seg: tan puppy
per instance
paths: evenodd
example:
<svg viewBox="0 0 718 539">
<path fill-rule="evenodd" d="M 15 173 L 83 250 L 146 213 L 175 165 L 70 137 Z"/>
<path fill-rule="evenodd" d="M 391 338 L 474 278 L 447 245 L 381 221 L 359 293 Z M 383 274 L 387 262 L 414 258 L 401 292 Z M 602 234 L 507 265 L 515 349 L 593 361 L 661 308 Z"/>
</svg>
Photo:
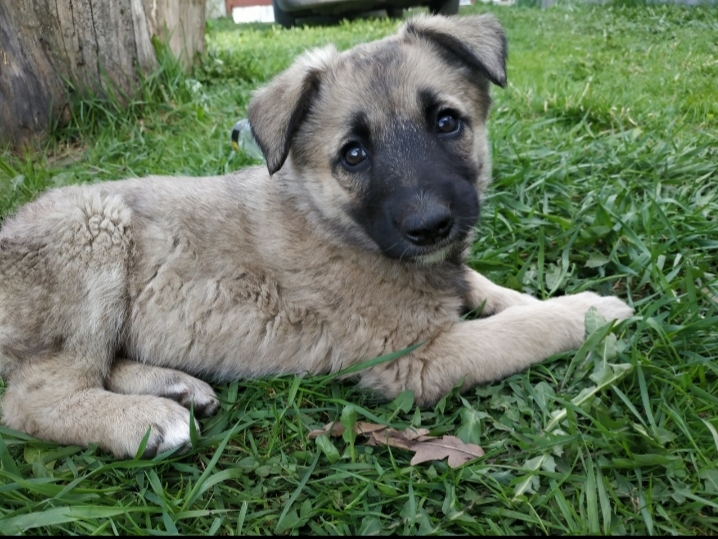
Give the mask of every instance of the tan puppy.
<svg viewBox="0 0 718 539">
<path fill-rule="evenodd" d="M 46 440 L 81 445 L 96 442 L 119 457 L 134 455 L 148 427 L 152 427 L 146 455 L 189 444 L 189 402 L 194 401 L 198 415 L 214 413 L 218 405 L 211 387 L 186 373 L 220 381 L 278 373 L 332 373 L 356 362 L 424 343 L 410 354 L 360 373 L 361 383 L 390 397 L 411 388 L 420 404 L 433 403 L 463 378 L 465 388 L 512 374 L 551 355 L 577 347 L 584 341 L 584 315 L 593 305 L 608 319 L 626 319 L 633 311 L 619 299 L 586 293 L 542 301 L 495 285 L 461 263 L 479 213 L 480 196 L 490 180 L 490 160 L 485 125 L 490 105 L 489 84 L 505 85 L 505 37 L 495 18 L 487 15 L 461 18 L 417 17 L 404 24 L 397 35 L 338 54 L 332 46 L 309 52 L 254 95 L 248 115 L 270 170 L 255 167 L 222 177 L 198 178 L 152 177 L 50 190 L 6 221 L 0 233 L 0 374 L 8 385 L 2 403 L 4 424 Z M 462 311 L 483 305 L 482 320 L 460 321 Z"/>
</svg>

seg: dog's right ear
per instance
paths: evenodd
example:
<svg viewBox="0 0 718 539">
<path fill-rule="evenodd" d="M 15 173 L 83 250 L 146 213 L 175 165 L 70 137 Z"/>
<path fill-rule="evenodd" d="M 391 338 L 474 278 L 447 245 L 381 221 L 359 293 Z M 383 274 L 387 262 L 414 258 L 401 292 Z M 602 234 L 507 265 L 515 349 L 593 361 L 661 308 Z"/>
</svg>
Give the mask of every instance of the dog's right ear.
<svg viewBox="0 0 718 539">
<path fill-rule="evenodd" d="M 477 70 L 493 83 L 502 87 L 506 87 L 506 73 L 507 45 L 504 30 L 494 15 L 488 14 L 460 17 L 418 15 L 406 21 L 398 34 L 405 39 L 415 36 L 428 40 L 447 54 L 449 58 L 460 62 Z"/>
<path fill-rule="evenodd" d="M 323 76 L 338 54 L 333 44 L 325 47 L 306 52 L 287 69 L 275 77 L 270 83 L 256 91 L 248 107 L 248 117 L 252 132 L 264 155 L 271 176 L 282 167 L 289 153 L 293 137 L 306 114 L 318 90 Z"/>
</svg>

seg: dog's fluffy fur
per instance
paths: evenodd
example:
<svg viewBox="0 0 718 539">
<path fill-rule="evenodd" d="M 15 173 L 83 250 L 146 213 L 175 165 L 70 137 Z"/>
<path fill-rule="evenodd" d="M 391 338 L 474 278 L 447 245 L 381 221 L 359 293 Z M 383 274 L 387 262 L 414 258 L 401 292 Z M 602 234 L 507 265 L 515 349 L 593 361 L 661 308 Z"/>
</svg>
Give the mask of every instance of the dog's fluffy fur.
<svg viewBox="0 0 718 539">
<path fill-rule="evenodd" d="M 504 32 L 491 15 L 462 18 L 420 17 L 408 21 L 395 36 L 339 53 L 330 47 L 309 52 L 255 95 L 248 111 L 254 134 L 264 153 L 269 171 L 258 166 L 222 177 L 192 178 L 151 177 L 50 190 L 6 221 L 0 233 L 0 374 L 8 385 L 2 401 L 4 424 L 43 439 L 82 445 L 96 442 L 119 457 L 134 455 L 150 425 L 147 455 L 189 443 L 189 402 L 199 415 L 213 413 L 218 405 L 211 387 L 189 374 L 220 380 L 276 374 L 334 372 L 359 361 L 424 343 L 410 354 L 359 373 L 361 383 L 390 397 L 411 388 L 420 404 L 435 402 L 463 378 L 463 387 L 502 378 L 556 353 L 577 347 L 584 341 L 584 315 L 592 305 L 608 319 L 624 319 L 633 311 L 620 300 L 587 292 L 543 301 L 495 285 L 461 263 L 478 217 L 480 196 L 491 176 L 485 124 L 490 104 L 488 84 L 506 85 Z M 461 322 L 462 310 L 481 308 L 481 319 Z"/>
</svg>

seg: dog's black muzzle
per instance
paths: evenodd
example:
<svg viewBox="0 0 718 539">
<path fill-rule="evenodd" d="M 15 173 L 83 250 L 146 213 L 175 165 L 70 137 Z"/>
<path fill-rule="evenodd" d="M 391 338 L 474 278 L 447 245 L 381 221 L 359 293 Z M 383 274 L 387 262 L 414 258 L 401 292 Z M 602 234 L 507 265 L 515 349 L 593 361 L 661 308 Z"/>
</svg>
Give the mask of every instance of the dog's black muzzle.
<svg viewBox="0 0 718 539">
<path fill-rule="evenodd" d="M 449 143 L 438 143 L 434 136 L 415 127 L 398 127 L 393 133 L 393 138 L 383 146 L 386 150 L 375 153 L 368 173 L 370 177 L 365 197 L 361 206 L 355 208 L 353 215 L 386 256 L 397 259 L 436 262 L 443 260 L 458 246 L 462 247 L 479 216 L 479 200 L 476 188 L 477 164 Z"/>
<path fill-rule="evenodd" d="M 472 183 L 463 178 L 456 178 L 451 180 L 435 181 L 432 185 L 396 187 L 373 207 L 376 211 L 365 221 L 367 230 L 384 254 L 392 258 L 407 260 L 418 259 L 440 261 L 453 250 L 452 246 L 461 245 L 476 223 L 479 213 L 478 195 Z"/>
<path fill-rule="evenodd" d="M 400 230 L 409 241 L 415 245 L 421 247 L 426 247 L 436 245 L 449 237 L 454 226 L 455 221 L 449 209 L 442 205 L 434 204 L 428 211 L 412 214 L 403 219 L 398 225 Z"/>
</svg>

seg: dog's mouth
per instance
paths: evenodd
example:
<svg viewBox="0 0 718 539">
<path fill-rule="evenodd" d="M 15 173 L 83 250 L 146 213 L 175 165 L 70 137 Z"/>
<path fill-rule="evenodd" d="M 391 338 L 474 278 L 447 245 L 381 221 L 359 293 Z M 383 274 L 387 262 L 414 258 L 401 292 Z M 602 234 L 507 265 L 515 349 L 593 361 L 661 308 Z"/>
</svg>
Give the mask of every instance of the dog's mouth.
<svg viewBox="0 0 718 539">
<path fill-rule="evenodd" d="M 452 211 L 450 203 L 443 205 L 436 204 L 427 211 L 407 214 L 400 209 L 395 213 L 388 211 L 382 212 L 380 217 L 366 222 L 365 229 L 385 256 L 407 263 L 422 266 L 436 265 L 448 261 L 458 261 L 478 219 L 478 207 L 458 208 L 463 211 Z"/>
<path fill-rule="evenodd" d="M 405 248 L 403 252 L 398 258 L 418 265 L 425 266 L 433 265 L 441 263 L 451 256 L 461 245 L 465 235 L 457 232 L 452 234 L 448 237 L 436 243 L 429 245 L 420 246 L 410 243 Z"/>
<path fill-rule="evenodd" d="M 433 246 L 432 248 L 426 249 L 424 253 L 415 254 L 411 259 L 412 262 L 421 266 L 426 266 L 435 265 L 445 261 L 452 253 L 454 251 L 455 243 L 450 242 L 442 246 Z"/>
</svg>

